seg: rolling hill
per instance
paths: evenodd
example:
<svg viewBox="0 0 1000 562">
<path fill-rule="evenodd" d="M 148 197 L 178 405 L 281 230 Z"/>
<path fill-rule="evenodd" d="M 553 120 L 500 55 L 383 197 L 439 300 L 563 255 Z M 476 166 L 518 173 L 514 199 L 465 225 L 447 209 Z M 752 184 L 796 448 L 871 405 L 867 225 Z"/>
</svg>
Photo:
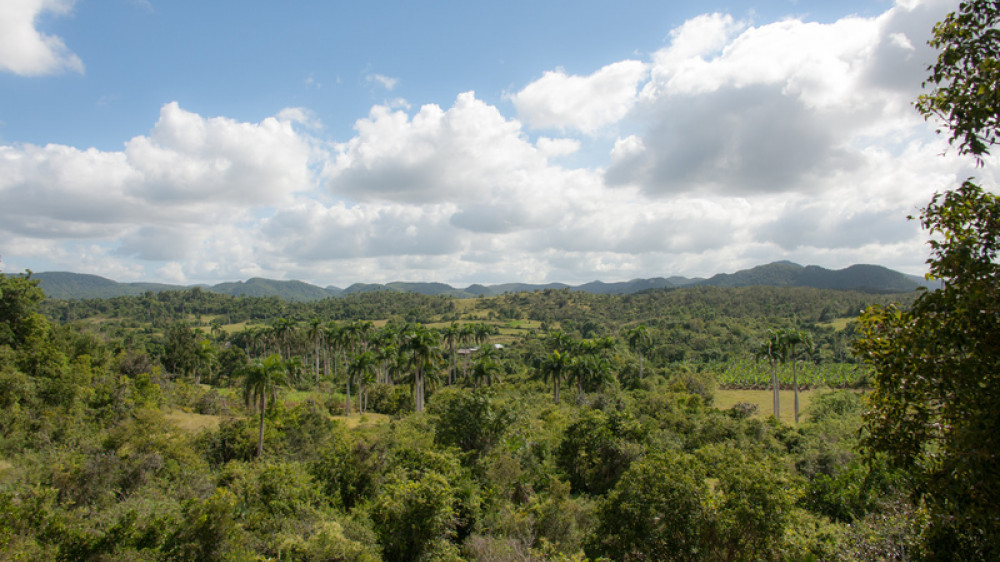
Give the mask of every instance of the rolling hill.
<svg viewBox="0 0 1000 562">
<path fill-rule="evenodd" d="M 296 301 L 311 301 L 373 291 L 412 292 L 428 295 L 442 295 L 460 298 L 472 298 L 509 293 L 567 289 L 597 294 L 627 294 L 650 290 L 702 285 L 722 287 L 773 286 L 865 291 L 879 293 L 896 293 L 913 291 L 920 287 L 935 288 L 937 284 L 876 265 L 855 265 L 839 270 L 831 270 L 816 266 L 805 266 L 783 261 L 730 273 L 721 273 L 706 279 L 691 279 L 675 276 L 607 283 L 596 281 L 576 286 L 559 283 L 540 284 L 514 283 L 491 285 L 474 284 L 462 290 L 443 283 L 423 282 L 396 282 L 385 284 L 354 283 L 345 289 L 329 286 L 325 288 L 300 281 L 254 278 L 244 281 L 222 283 L 212 286 L 199 285 L 203 290 L 236 296 L 275 297 Z M 58 299 L 112 298 L 118 296 L 140 295 L 147 291 L 183 290 L 192 287 L 157 283 L 121 283 L 95 275 L 64 272 L 41 272 L 32 275 L 39 280 L 48 297 Z"/>
</svg>

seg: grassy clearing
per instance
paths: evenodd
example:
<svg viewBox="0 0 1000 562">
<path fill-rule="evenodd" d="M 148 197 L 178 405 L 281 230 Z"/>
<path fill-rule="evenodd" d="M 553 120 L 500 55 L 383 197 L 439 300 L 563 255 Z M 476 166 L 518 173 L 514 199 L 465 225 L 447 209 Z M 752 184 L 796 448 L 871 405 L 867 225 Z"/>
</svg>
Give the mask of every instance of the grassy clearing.
<svg viewBox="0 0 1000 562">
<path fill-rule="evenodd" d="M 856 317 L 852 318 L 839 318 L 834 320 L 830 322 L 824 323 L 819 324 L 819 326 L 830 328 L 832 328 L 838 331 L 842 331 L 846 329 L 847 325 L 851 322 L 857 321 Z"/>
<path fill-rule="evenodd" d="M 721 409 L 728 409 L 741 402 L 752 403 L 758 405 L 758 415 L 769 416 L 773 414 L 772 390 L 724 390 L 720 389 L 715 392 L 714 407 Z M 794 393 L 790 390 L 782 390 L 779 394 L 781 413 L 780 420 L 790 424 L 794 423 Z M 812 397 L 816 391 L 812 390 L 799 392 L 800 404 L 800 421 L 804 421 L 804 415 L 810 403 Z"/>
<path fill-rule="evenodd" d="M 366 428 L 388 423 L 390 416 L 384 414 L 372 413 L 366 413 L 362 415 L 354 414 L 347 416 L 332 416 L 332 419 L 340 421 L 344 423 L 346 428 L 351 430 L 361 428 Z"/>
<path fill-rule="evenodd" d="M 170 422 L 180 429 L 194 433 L 206 429 L 213 430 L 217 430 L 220 424 L 221 417 L 216 415 L 207 415 L 194 413 L 190 413 L 179 410 L 170 410 L 163 416 Z"/>
</svg>

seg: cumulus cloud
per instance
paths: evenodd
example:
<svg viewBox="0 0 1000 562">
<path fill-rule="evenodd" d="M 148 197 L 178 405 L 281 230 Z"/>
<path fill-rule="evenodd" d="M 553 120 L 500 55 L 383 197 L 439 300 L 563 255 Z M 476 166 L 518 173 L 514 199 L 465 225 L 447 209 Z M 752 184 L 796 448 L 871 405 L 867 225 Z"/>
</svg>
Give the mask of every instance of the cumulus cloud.
<svg viewBox="0 0 1000 562">
<path fill-rule="evenodd" d="M 749 194 L 821 189 L 823 179 L 835 170 L 854 169 L 864 166 L 864 146 L 901 140 L 926 131 L 909 105 L 919 91 L 919 78 L 933 54 L 910 37 L 922 37 L 946 11 L 946 3 L 934 1 L 914 6 L 898 5 L 876 18 L 847 17 L 829 24 L 790 19 L 755 27 L 718 14 L 693 19 L 673 33 L 671 45 L 654 54 L 650 81 L 643 86 L 633 117 L 643 130 L 627 144 L 616 145 L 606 177 L 610 185 L 635 185 L 656 197 L 688 192 L 731 194 Z"/>
<path fill-rule="evenodd" d="M 445 110 L 436 105 L 426 105 L 411 117 L 404 112 L 376 106 L 367 118 L 356 123 L 357 136 L 339 147 L 333 163 L 328 172 L 331 192 L 354 201 L 419 205 L 453 204 L 455 211 L 451 223 L 461 228 L 484 232 L 495 232 L 534 227 L 550 223 L 563 205 L 560 201 L 569 185 L 581 182 L 600 183 L 597 174 L 568 170 L 550 164 L 547 158 L 567 154 L 577 149 L 578 143 L 572 140 L 540 139 L 537 147 L 526 138 L 518 121 L 506 119 L 495 107 L 478 100 L 471 91 L 458 96 L 453 106 Z"/>
<path fill-rule="evenodd" d="M 307 261 L 327 261 L 350 258 L 414 255 L 438 255 L 452 253 L 461 249 L 456 233 L 448 224 L 450 209 L 446 206 L 419 207 L 402 205 L 361 205 L 349 206 L 342 204 L 327 206 L 314 201 L 303 201 L 295 205 L 278 211 L 274 216 L 263 221 L 262 232 L 271 251 Z"/>
<path fill-rule="evenodd" d="M 317 181 L 312 167 L 316 149 L 312 141 L 296 131 L 287 113 L 284 118 L 268 118 L 259 123 L 243 123 L 223 118 L 207 118 L 182 110 L 175 102 L 164 105 L 159 119 L 148 135 L 129 139 L 122 151 L 110 152 L 57 145 L 0 145 L 0 232 L 6 237 L 29 237 L 37 239 L 103 241 L 117 247 L 110 255 L 156 261 L 206 258 L 200 246 L 221 232 L 252 220 L 255 209 L 290 203 L 296 193 L 315 188 Z"/>
<path fill-rule="evenodd" d="M 608 65 L 588 76 L 567 75 L 563 70 L 550 71 L 518 92 L 510 96 L 519 116 L 535 128 L 574 129 L 591 135 L 604 126 L 618 121 L 627 114 L 634 104 L 637 86 L 647 75 L 647 64 L 637 60 L 625 60 Z"/>
<path fill-rule="evenodd" d="M 84 72 L 84 66 L 79 57 L 67 48 L 62 39 L 58 37 L 41 33 L 36 27 L 37 20 L 42 14 L 65 15 L 70 12 L 74 4 L 74 0 L 6 0 L 0 7 L 0 70 L 27 76 L 51 74 L 65 71 Z"/>
</svg>

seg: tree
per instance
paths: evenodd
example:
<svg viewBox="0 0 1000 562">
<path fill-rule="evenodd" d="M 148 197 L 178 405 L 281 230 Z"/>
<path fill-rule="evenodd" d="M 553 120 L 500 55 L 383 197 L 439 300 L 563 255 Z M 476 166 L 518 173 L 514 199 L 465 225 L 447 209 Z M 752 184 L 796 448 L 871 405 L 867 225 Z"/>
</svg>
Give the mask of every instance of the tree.
<svg viewBox="0 0 1000 562">
<path fill-rule="evenodd" d="M 996 262 L 1000 240 L 1000 199 L 968 180 L 955 190 L 935 195 L 921 215 L 921 224 L 930 235 L 929 276 L 944 281 L 941 289 L 921 294 L 908 311 L 893 306 L 868 308 L 861 317 L 861 337 L 854 350 L 875 367 L 874 388 L 865 417 L 866 444 L 873 457 L 882 451 L 912 479 L 917 500 L 923 501 L 931 518 L 924 545 L 932 559 L 997 559 L 1000 555 L 1000 521 L 996 507 L 1000 502 L 1000 395 L 1000 267 Z M 981 164 L 998 138 L 1000 116 L 1000 3 L 994 0 L 970 0 L 935 26 L 930 44 L 940 52 L 924 85 L 935 88 L 918 100 L 917 107 L 926 118 L 939 117 L 950 131 L 949 141 Z"/>
<path fill-rule="evenodd" d="M 454 322 L 441 331 L 443 341 L 448 348 L 449 352 L 449 363 L 448 384 L 454 384 L 455 379 L 456 361 L 456 352 L 455 348 L 457 343 L 461 340 L 462 335 L 462 331 L 458 324 Z"/>
<path fill-rule="evenodd" d="M 186 324 L 178 322 L 171 325 L 166 331 L 163 355 L 161 357 L 161 361 L 166 369 L 174 374 L 187 375 L 193 373 L 198 357 L 198 351 L 197 334 Z"/>
<path fill-rule="evenodd" d="M 297 331 L 295 323 L 285 318 L 278 318 L 272 326 L 272 331 L 277 344 L 279 353 L 282 358 L 288 358 L 291 353 L 291 340 Z"/>
<path fill-rule="evenodd" d="M 365 382 L 371 382 L 377 365 L 377 361 L 373 352 L 369 351 L 364 351 L 353 358 L 348 367 L 348 379 L 352 378 L 357 381 L 358 395 L 358 408 L 359 414 L 364 414 L 364 408 Z"/>
<path fill-rule="evenodd" d="M 708 506 L 709 490 L 704 466 L 692 455 L 667 450 L 649 456 L 634 464 L 627 470 L 615 487 L 601 503 L 597 511 L 598 526 L 587 549 L 587 555 L 595 558 L 602 556 L 620 560 L 703 560 L 704 545 L 712 530 L 712 515 Z"/>
<path fill-rule="evenodd" d="M 957 189 L 936 195 L 921 213 L 921 225 L 931 236 L 930 276 L 943 281 L 943 289 L 921 294 L 908 311 L 893 306 L 869 308 L 861 317 L 861 339 L 854 345 L 857 352 L 875 367 L 875 383 L 865 421 L 868 436 L 864 441 L 873 456 L 882 451 L 913 480 L 916 498 L 926 506 L 931 518 L 924 545 L 932 558 L 995 559 L 1000 555 L 1000 476 L 995 468 L 1000 460 L 1000 303 L 1000 267 L 997 263 L 997 250 L 1000 245 L 1000 199 L 967 180 Z M 949 142 L 981 164 L 996 140 L 1000 118 L 1000 3 L 989 0 L 966 1 L 935 26 L 930 45 L 940 50 L 924 86 L 933 86 L 916 104 L 925 118 L 941 118 L 950 132 Z"/>
<path fill-rule="evenodd" d="M 797 372 L 795 350 L 800 345 L 805 346 L 806 351 L 810 353 L 814 346 L 812 338 L 808 332 L 792 329 L 779 330 L 779 343 L 781 360 L 786 363 L 790 361 L 792 366 L 794 401 L 794 415 L 795 423 L 798 424 L 799 420 L 799 391 L 797 381 Z"/>
<path fill-rule="evenodd" d="M 319 318 L 314 317 L 309 323 L 307 329 L 307 337 L 313 342 L 314 368 L 314 372 L 315 384 L 319 384 L 320 345 L 320 343 L 324 338 L 324 326 Z"/>
<path fill-rule="evenodd" d="M 211 373 L 218 352 L 209 339 L 205 338 L 200 340 L 194 348 L 192 356 L 192 366 L 195 384 L 200 384 L 202 373 Z"/>
<path fill-rule="evenodd" d="M 640 324 L 627 332 L 628 345 L 639 357 L 640 366 L 639 371 L 639 378 L 643 379 L 643 362 L 644 354 L 651 342 L 650 336 L 648 330 L 645 325 Z"/>
<path fill-rule="evenodd" d="M 476 388 L 482 385 L 489 386 L 496 382 L 500 381 L 500 374 L 502 371 L 502 366 L 494 358 L 491 354 L 485 354 L 476 360 L 473 366 L 472 373 L 473 383 Z"/>
<path fill-rule="evenodd" d="M 997 251 L 1000 246 L 1000 199 L 966 181 L 959 190 L 936 196 L 923 212 L 922 225 L 938 238 L 932 241 L 931 275 L 944 281 L 943 289 L 922 294 L 908 311 L 893 306 L 868 308 L 861 318 L 861 339 L 854 345 L 857 352 L 875 367 L 874 388 L 865 421 L 870 434 L 865 443 L 874 451 L 883 451 L 915 479 L 917 493 L 926 501 L 934 517 L 939 553 L 952 552 L 980 560 L 1000 556 L 1000 522 L 995 511 L 1000 502 L 1000 474 L 994 468 L 1000 464 L 1000 277 Z"/>
<path fill-rule="evenodd" d="M 425 377 L 434 370 L 441 358 L 441 353 L 438 347 L 439 341 L 438 332 L 427 328 L 421 325 L 416 325 L 404 334 L 404 349 L 408 354 L 413 386 L 415 411 L 420 412 L 424 411 L 425 397 Z"/>
<path fill-rule="evenodd" d="M 928 43 L 940 51 L 937 61 L 929 67 L 930 73 L 923 86 L 931 85 L 934 90 L 919 97 L 916 107 L 926 118 L 937 117 L 944 121 L 951 132 L 949 143 L 959 145 L 959 153 L 973 155 L 980 164 L 998 140 L 997 130 L 1000 125 L 1000 63 L 1000 31 L 997 26 L 1000 21 L 1000 4 L 994 0 L 972 0 L 961 2 L 958 11 L 951 13 L 934 27 L 932 39 Z"/>
<path fill-rule="evenodd" d="M 256 361 L 247 368 L 244 379 L 243 396 L 248 407 L 253 407 L 259 411 L 259 427 L 257 451 L 257 457 L 261 458 L 263 454 L 263 441 L 265 417 L 269 397 L 272 401 L 276 399 L 279 387 L 287 383 L 287 373 L 285 363 L 278 354 L 272 354 L 263 361 Z"/>
<path fill-rule="evenodd" d="M 0 345 L 9 345 L 15 349 L 26 340 L 30 334 L 35 333 L 37 314 L 38 305 L 45 297 L 43 290 L 38 287 L 39 281 L 30 277 L 32 272 L 28 271 L 26 276 L 10 276 L 0 273 Z"/>
<path fill-rule="evenodd" d="M 570 362 L 570 354 L 567 352 L 561 352 L 558 350 L 554 350 L 540 362 L 539 369 L 540 376 L 547 382 L 551 381 L 553 385 L 553 399 L 555 404 L 558 404 L 560 400 L 560 384 L 562 379 L 566 377 L 569 372 Z"/>
<path fill-rule="evenodd" d="M 773 395 L 773 411 L 775 419 L 780 419 L 780 386 L 776 367 L 780 359 L 781 338 L 779 333 L 774 330 L 768 330 L 766 338 L 758 344 L 754 352 L 754 356 L 757 361 L 764 359 L 768 361 L 771 367 L 771 375 Z"/>
</svg>

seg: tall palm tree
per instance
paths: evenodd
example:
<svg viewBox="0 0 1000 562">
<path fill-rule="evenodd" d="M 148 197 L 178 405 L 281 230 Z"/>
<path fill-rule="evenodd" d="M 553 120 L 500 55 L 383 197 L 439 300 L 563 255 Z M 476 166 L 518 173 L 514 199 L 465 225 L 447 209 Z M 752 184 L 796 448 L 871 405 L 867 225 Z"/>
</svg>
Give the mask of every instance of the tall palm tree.
<svg viewBox="0 0 1000 562">
<path fill-rule="evenodd" d="M 439 348 L 439 336 L 437 331 L 431 330 L 421 325 L 416 325 L 407 331 L 404 337 L 404 348 L 408 354 L 410 367 L 413 380 L 414 405 L 417 412 L 423 412 L 425 403 L 425 378 L 441 359 L 441 352 Z"/>
<path fill-rule="evenodd" d="M 248 407 L 253 407 L 258 410 L 260 415 L 257 451 L 257 458 L 261 458 L 263 454 L 263 441 L 265 417 L 269 398 L 273 401 L 277 398 L 278 389 L 287 383 L 287 369 L 279 354 L 272 354 L 263 361 L 257 360 L 246 368 L 243 389 L 243 397 Z"/>
<path fill-rule="evenodd" d="M 460 341 L 463 346 L 467 348 L 471 347 L 475 340 L 475 324 L 463 324 L 460 329 Z M 471 357 L 471 353 L 466 353 L 463 363 L 463 378 L 467 380 L 469 363 Z"/>
<path fill-rule="evenodd" d="M 248 325 L 243 327 L 244 340 L 246 343 L 248 356 L 253 358 L 258 357 L 258 351 L 262 344 L 264 336 L 262 329 L 258 326 L 250 326 Z"/>
<path fill-rule="evenodd" d="M 320 345 L 323 335 L 323 326 L 322 322 L 319 318 L 315 317 L 310 320 L 308 325 L 306 335 L 313 343 L 314 367 L 314 376 L 316 385 L 319 384 Z"/>
<path fill-rule="evenodd" d="M 224 339 L 224 331 L 221 322 L 218 320 L 212 320 L 210 324 L 210 332 L 215 341 L 220 342 Z"/>
<path fill-rule="evenodd" d="M 217 353 L 216 349 L 209 339 L 206 338 L 199 341 L 197 345 L 194 349 L 193 359 L 192 364 L 194 373 L 194 380 L 195 384 L 200 384 L 201 372 L 210 372 Z"/>
<path fill-rule="evenodd" d="M 485 355 L 478 358 L 473 366 L 472 373 L 474 384 L 477 388 L 482 384 L 488 386 L 500 381 L 500 374 L 502 370 L 500 363 L 495 360 L 492 355 Z"/>
<path fill-rule="evenodd" d="M 348 377 L 357 380 L 358 398 L 358 408 L 359 414 L 363 414 L 365 409 L 365 383 L 370 381 L 376 367 L 376 358 L 372 351 L 364 351 L 353 358 L 348 368 Z"/>
<path fill-rule="evenodd" d="M 568 374 L 570 366 L 570 356 L 569 352 L 562 352 L 558 350 L 554 350 L 542 360 L 539 366 L 539 372 L 543 379 L 547 382 L 551 380 L 553 384 L 553 389 L 554 403 L 559 405 L 560 399 L 560 382 Z"/>
<path fill-rule="evenodd" d="M 334 322 L 331 322 L 326 325 L 325 332 L 326 343 L 328 350 L 328 364 L 332 364 L 333 368 L 332 376 L 336 380 L 338 369 L 338 365 L 340 362 L 338 356 L 338 351 L 342 350 L 343 337 L 342 334 L 343 330 L 342 327 Z"/>
<path fill-rule="evenodd" d="M 290 354 L 290 341 L 296 330 L 295 323 L 283 317 L 277 319 L 272 325 L 272 332 L 275 338 L 278 348 L 279 353 L 283 359 L 287 359 Z"/>
<path fill-rule="evenodd" d="M 449 355 L 449 361 L 448 384 L 454 384 L 456 364 L 456 345 L 460 340 L 462 336 L 461 329 L 457 323 L 453 322 L 452 324 L 441 331 L 443 343 L 448 347 Z"/>
<path fill-rule="evenodd" d="M 553 349 L 562 352 L 568 352 L 575 346 L 573 338 L 563 332 L 557 330 L 548 333 L 549 346 Z"/>
<path fill-rule="evenodd" d="M 489 343 L 494 328 L 490 324 L 480 323 L 474 326 L 474 340 L 476 344 L 482 347 Z"/>
<path fill-rule="evenodd" d="M 639 357 L 639 378 L 643 379 L 643 361 L 645 352 L 651 343 L 651 339 L 647 328 L 642 324 L 640 324 L 627 332 L 628 345 Z"/>
<path fill-rule="evenodd" d="M 795 423 L 797 424 L 799 420 L 799 391 L 797 383 L 797 365 L 795 353 L 797 346 L 801 345 L 804 346 L 807 353 L 811 353 L 814 346 L 812 337 L 809 333 L 801 330 L 793 329 L 787 329 L 780 332 L 780 344 L 782 362 L 792 361 L 792 365 L 794 400 L 794 413 Z"/>
<path fill-rule="evenodd" d="M 768 361 L 771 367 L 771 378 L 773 393 L 773 409 L 775 418 L 780 420 L 780 397 L 779 393 L 780 389 L 776 367 L 781 358 L 781 335 L 779 331 L 769 329 L 765 339 L 758 344 L 754 351 L 755 360 L 759 360 L 764 359 Z"/>
</svg>

